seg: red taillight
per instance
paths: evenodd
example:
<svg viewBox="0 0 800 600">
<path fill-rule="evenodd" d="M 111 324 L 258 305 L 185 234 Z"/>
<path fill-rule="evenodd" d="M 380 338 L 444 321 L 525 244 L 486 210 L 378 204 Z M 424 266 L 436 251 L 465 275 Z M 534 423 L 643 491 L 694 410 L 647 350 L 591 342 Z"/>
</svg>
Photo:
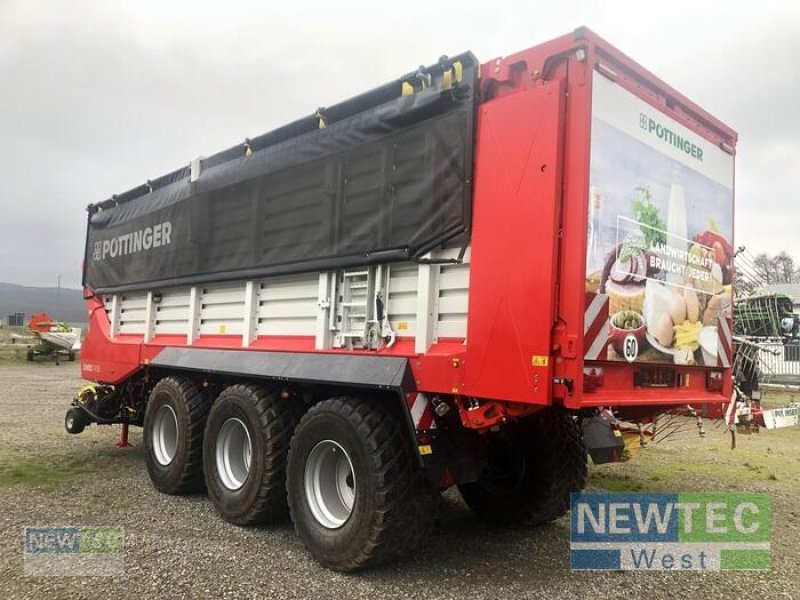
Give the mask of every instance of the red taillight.
<svg viewBox="0 0 800 600">
<path fill-rule="evenodd" d="M 584 368 L 583 373 L 583 386 L 584 392 L 590 392 L 595 390 L 602 386 L 604 378 L 603 373 L 603 369 L 601 368 L 591 367 L 593 368 Z"/>
<path fill-rule="evenodd" d="M 719 371 L 709 371 L 706 375 L 706 387 L 708 391 L 722 391 L 723 387 L 723 372 Z"/>
</svg>

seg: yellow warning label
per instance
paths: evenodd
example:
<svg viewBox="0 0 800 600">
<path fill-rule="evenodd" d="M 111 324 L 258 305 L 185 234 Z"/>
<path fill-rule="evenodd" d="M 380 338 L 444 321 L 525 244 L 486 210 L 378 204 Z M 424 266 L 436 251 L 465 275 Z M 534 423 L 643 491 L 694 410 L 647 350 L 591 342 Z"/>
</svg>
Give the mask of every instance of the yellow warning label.
<svg viewBox="0 0 800 600">
<path fill-rule="evenodd" d="M 219 334 L 225 334 L 226 332 L 226 325 L 222 324 L 223 325 L 219 325 Z"/>
<path fill-rule="evenodd" d="M 533 355 L 531 360 L 532 366 L 537 367 L 544 367 L 548 366 L 549 361 L 549 357 L 546 355 Z"/>
<path fill-rule="evenodd" d="M 397 329 L 400 330 L 408 330 L 409 326 L 407 321 L 399 321 L 397 325 Z"/>
<path fill-rule="evenodd" d="M 613 435 L 616 437 L 622 437 L 622 433 L 618 430 L 613 430 Z"/>
<path fill-rule="evenodd" d="M 429 445 L 420 445 L 418 447 L 420 455 L 428 455 L 432 454 L 432 447 Z"/>
</svg>

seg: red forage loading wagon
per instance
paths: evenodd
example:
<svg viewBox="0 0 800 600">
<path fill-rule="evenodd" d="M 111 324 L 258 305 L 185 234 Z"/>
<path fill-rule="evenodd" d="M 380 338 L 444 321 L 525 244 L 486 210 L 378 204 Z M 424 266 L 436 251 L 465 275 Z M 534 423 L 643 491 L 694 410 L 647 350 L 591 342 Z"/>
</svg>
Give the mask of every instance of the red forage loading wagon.
<svg viewBox="0 0 800 600">
<path fill-rule="evenodd" d="M 89 422 L 142 425 L 152 483 L 165 493 L 182 493 L 204 484 L 223 518 L 244 525 L 290 514 L 298 533 L 315 558 L 334 569 L 350 570 L 388 560 L 414 546 L 430 519 L 432 493 L 455 484 L 479 517 L 501 524 L 550 521 L 568 510 L 570 492 L 584 486 L 588 450 L 596 463 L 618 459 L 623 445 L 609 415 L 640 423 L 687 405 L 716 414 L 730 401 L 734 132 L 585 28 L 542 45 L 480 65 L 470 52 L 448 59 L 207 158 L 89 208 L 84 278 L 91 325 L 81 354 L 83 376 L 100 384 L 83 389 L 68 417 L 69 429 L 79 431 Z"/>
</svg>

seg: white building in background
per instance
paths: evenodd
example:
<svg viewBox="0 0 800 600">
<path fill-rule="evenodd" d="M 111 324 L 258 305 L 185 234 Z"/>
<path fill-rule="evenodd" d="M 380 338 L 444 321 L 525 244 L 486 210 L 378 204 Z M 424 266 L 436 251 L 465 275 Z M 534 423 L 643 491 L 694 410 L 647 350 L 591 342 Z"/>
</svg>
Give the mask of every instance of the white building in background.
<svg viewBox="0 0 800 600">
<path fill-rule="evenodd" d="M 800 283 L 780 283 L 778 284 L 768 284 L 761 289 L 760 294 L 782 294 L 792 298 L 793 306 L 793 312 L 797 313 L 800 312 Z"/>
<path fill-rule="evenodd" d="M 759 354 L 759 359 L 762 383 L 773 383 L 789 385 L 800 385 L 800 350 L 795 339 L 787 344 L 785 340 L 762 344 L 763 347 Z M 781 294 L 792 298 L 793 311 L 796 314 L 800 314 L 800 283 L 782 283 L 780 284 L 768 284 L 760 290 L 759 294 Z M 786 323 L 782 321 L 781 326 L 791 328 L 794 323 Z"/>
</svg>

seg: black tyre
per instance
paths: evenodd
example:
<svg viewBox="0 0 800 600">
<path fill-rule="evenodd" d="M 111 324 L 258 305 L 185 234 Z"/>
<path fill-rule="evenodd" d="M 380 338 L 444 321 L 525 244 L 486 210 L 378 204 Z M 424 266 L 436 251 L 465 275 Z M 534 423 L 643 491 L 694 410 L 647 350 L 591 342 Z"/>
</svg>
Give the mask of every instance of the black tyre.
<svg viewBox="0 0 800 600">
<path fill-rule="evenodd" d="M 68 433 L 73 434 L 80 434 L 90 422 L 89 418 L 83 410 L 76 407 L 72 407 L 66 412 L 65 419 L 65 428 Z"/>
<path fill-rule="evenodd" d="M 70 362 L 74 362 L 76 357 L 75 352 L 70 350 L 68 353 L 68 359 Z"/>
<path fill-rule="evenodd" d="M 147 469 L 154 487 L 163 493 L 178 495 L 202 490 L 203 479 L 202 470 L 203 433 L 210 404 L 210 395 L 188 378 L 177 376 L 162 379 L 154 386 L 147 404 L 144 422 L 144 439 Z"/>
<path fill-rule="evenodd" d="M 539 525 L 553 520 L 569 511 L 570 494 L 583 489 L 587 475 L 587 456 L 579 424 L 563 410 L 545 409 L 518 424 L 514 429 L 488 440 L 488 465 L 477 482 L 459 485 L 459 490 L 466 503 L 477 516 L 488 523 L 500 526 Z"/>
<path fill-rule="evenodd" d="M 297 534 L 317 561 L 331 569 L 349 571 L 376 565 L 399 556 L 417 544 L 433 518 L 431 496 L 404 422 L 386 406 L 353 398 L 331 398 L 312 407 L 300 422 L 293 437 L 289 454 L 287 485 L 290 510 Z"/>
<path fill-rule="evenodd" d="M 285 485 L 286 462 L 290 439 L 299 415 L 298 401 L 280 398 L 263 387 L 256 385 L 234 385 L 224 390 L 215 402 L 209 415 L 204 438 L 204 468 L 207 491 L 219 513 L 229 522 L 240 525 L 248 525 L 285 518 L 288 514 Z"/>
<path fill-rule="evenodd" d="M 28 346 L 27 348 L 26 355 L 26 360 L 30 362 L 33 362 L 34 358 L 34 351 L 32 347 Z"/>
</svg>

